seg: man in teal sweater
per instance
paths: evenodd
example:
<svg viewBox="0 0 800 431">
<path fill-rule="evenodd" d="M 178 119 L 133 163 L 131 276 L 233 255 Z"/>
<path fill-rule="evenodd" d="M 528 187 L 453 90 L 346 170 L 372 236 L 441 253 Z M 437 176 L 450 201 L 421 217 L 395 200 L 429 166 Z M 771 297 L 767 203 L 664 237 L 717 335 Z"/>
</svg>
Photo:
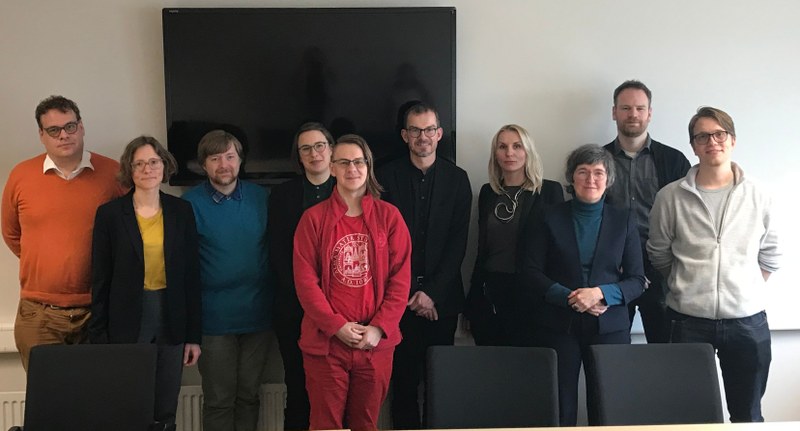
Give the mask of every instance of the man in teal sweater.
<svg viewBox="0 0 800 431">
<path fill-rule="evenodd" d="M 203 429 L 207 431 L 223 430 L 251 431 L 256 429 L 259 412 L 259 389 L 262 371 L 268 354 L 268 331 L 271 322 L 272 288 L 269 282 L 267 250 L 267 191 L 259 185 L 237 179 L 242 160 L 242 145 L 232 134 L 215 129 L 204 136 L 198 145 L 198 158 L 209 179 L 187 192 L 183 197 L 192 203 L 200 239 L 201 276 L 203 307 L 203 355 L 199 363 L 204 396 L 203 417 Z"/>
</svg>

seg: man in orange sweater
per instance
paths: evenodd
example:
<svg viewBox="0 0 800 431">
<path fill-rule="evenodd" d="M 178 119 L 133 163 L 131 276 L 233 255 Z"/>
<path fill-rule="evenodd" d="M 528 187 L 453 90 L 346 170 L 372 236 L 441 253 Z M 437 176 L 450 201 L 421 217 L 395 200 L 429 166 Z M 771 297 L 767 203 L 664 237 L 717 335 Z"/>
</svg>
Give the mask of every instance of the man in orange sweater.
<svg viewBox="0 0 800 431">
<path fill-rule="evenodd" d="M 116 161 L 84 150 L 84 127 L 77 104 L 61 96 L 52 96 L 40 102 L 35 111 L 40 139 L 45 148 L 45 153 L 20 163 L 10 173 L 2 196 L 2 235 L 10 250 L 20 258 L 20 301 L 15 324 L 15 341 L 26 371 L 30 349 L 41 344 L 68 344 L 84 342 L 87 338 L 86 327 L 89 317 L 91 300 L 90 287 L 90 269 L 93 220 L 98 206 L 122 194 L 123 190 L 115 178 L 120 166 Z"/>
</svg>

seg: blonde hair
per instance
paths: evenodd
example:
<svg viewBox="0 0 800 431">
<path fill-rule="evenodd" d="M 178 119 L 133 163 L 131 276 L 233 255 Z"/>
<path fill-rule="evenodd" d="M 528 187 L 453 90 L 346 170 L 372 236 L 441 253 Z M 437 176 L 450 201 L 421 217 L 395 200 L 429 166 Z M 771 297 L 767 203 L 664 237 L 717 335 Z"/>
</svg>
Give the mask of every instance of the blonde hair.
<svg viewBox="0 0 800 431">
<path fill-rule="evenodd" d="M 526 179 L 521 188 L 533 192 L 540 192 L 543 182 L 542 177 L 543 169 L 541 160 L 535 148 L 534 142 L 525 128 L 515 124 L 509 124 L 501 127 L 492 139 L 490 155 L 488 166 L 489 183 L 494 192 L 499 194 L 505 191 L 502 182 L 502 170 L 497 162 L 495 154 L 497 149 L 499 137 L 501 133 L 507 131 L 516 132 L 519 136 L 526 154 L 526 159 L 524 173 Z"/>
</svg>

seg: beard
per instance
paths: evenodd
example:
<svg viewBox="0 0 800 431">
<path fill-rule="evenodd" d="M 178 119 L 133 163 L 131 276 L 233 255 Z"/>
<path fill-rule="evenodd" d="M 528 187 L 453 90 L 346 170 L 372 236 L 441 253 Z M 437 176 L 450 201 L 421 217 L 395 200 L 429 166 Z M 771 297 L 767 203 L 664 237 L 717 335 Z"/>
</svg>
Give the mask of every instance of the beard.
<svg viewBox="0 0 800 431">
<path fill-rule="evenodd" d="M 421 143 L 426 145 L 417 145 L 415 142 L 410 145 L 411 152 L 416 156 L 420 158 L 424 158 L 431 155 L 435 152 L 436 146 L 429 140 Z"/>
<path fill-rule="evenodd" d="M 647 129 L 647 124 L 642 122 L 643 123 L 632 123 L 624 124 L 618 127 L 618 131 L 620 135 L 627 137 L 633 138 L 638 137 L 646 133 Z"/>
<path fill-rule="evenodd" d="M 237 176 L 230 172 L 224 172 L 231 175 L 226 176 L 218 174 L 216 174 L 213 176 L 209 176 L 209 180 L 213 183 L 220 186 L 227 186 L 233 184 L 237 180 Z"/>
</svg>

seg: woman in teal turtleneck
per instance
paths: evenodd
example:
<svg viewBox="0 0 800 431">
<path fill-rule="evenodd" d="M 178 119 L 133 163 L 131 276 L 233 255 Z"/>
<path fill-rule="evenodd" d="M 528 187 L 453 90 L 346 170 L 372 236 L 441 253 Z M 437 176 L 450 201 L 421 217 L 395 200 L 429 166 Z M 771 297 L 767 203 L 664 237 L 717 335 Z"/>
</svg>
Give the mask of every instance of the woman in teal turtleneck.
<svg viewBox="0 0 800 431">
<path fill-rule="evenodd" d="M 524 240 L 529 246 L 523 255 L 524 295 L 527 306 L 531 308 L 537 324 L 534 337 L 538 345 L 555 349 L 558 355 L 560 418 L 562 426 L 576 425 L 577 416 L 577 386 L 581 364 L 587 357 L 590 345 L 630 343 L 630 331 L 627 304 L 642 294 L 645 284 L 641 247 L 634 213 L 604 203 L 605 191 L 614 182 L 614 160 L 601 146 L 591 145 L 580 146 L 569 155 L 566 168 L 566 179 L 574 199 L 547 209 L 542 220 L 535 225 Z M 589 423 L 595 422 L 590 408 Z"/>
</svg>

